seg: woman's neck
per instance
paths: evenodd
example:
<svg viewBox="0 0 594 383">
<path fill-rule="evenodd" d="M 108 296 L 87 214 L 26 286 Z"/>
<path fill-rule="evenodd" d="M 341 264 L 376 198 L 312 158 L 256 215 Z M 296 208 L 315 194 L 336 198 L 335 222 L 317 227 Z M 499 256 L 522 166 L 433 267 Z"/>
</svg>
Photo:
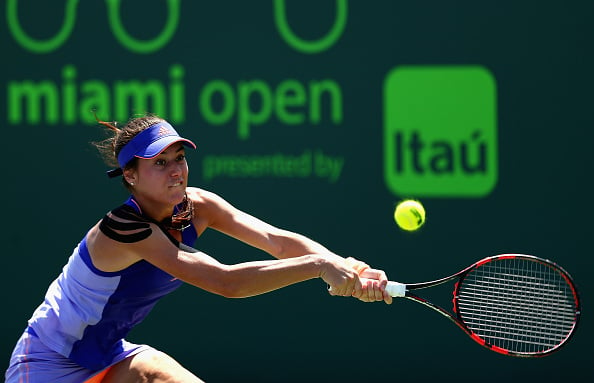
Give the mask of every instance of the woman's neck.
<svg viewBox="0 0 594 383">
<path fill-rule="evenodd" d="M 138 206 L 142 214 L 153 219 L 158 222 L 160 222 L 172 216 L 175 205 L 168 205 L 149 199 L 143 197 L 139 195 L 133 194 L 132 198 Z"/>
</svg>

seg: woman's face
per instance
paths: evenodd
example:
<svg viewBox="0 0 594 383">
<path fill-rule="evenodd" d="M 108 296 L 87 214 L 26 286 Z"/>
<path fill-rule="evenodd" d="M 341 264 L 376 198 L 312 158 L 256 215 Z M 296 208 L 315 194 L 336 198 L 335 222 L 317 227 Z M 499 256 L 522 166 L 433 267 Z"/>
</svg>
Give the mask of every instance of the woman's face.
<svg viewBox="0 0 594 383">
<path fill-rule="evenodd" d="M 163 204 L 163 208 L 170 208 L 182 202 L 184 197 L 187 184 L 188 174 L 188 167 L 185 156 L 185 150 L 182 142 L 172 144 L 168 147 L 159 155 L 151 159 L 138 159 L 137 164 L 137 168 L 126 172 L 126 180 L 130 183 L 134 183 L 133 189 L 136 197 L 151 203 Z"/>
</svg>

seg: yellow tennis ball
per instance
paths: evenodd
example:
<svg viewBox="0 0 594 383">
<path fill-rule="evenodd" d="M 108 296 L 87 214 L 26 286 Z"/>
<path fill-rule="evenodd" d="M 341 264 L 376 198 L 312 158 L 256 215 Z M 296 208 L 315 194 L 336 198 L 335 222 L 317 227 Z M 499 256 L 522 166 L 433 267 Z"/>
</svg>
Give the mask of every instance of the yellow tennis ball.
<svg viewBox="0 0 594 383">
<path fill-rule="evenodd" d="M 400 202 L 396 207 L 394 213 L 394 218 L 398 226 L 404 230 L 411 231 L 419 229 L 425 223 L 425 210 L 422 204 L 418 201 L 409 199 Z"/>
</svg>

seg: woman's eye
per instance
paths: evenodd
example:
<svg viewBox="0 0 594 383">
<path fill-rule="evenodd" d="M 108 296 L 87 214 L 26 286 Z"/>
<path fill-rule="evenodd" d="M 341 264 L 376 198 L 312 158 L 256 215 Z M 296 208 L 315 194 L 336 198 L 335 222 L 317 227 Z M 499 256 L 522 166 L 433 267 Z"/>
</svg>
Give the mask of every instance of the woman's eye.
<svg viewBox="0 0 594 383">
<path fill-rule="evenodd" d="M 185 155 L 182 154 L 180 155 L 175 159 L 179 162 L 184 161 L 185 159 Z"/>
<path fill-rule="evenodd" d="M 155 164 L 159 166 L 164 166 L 166 163 L 166 161 L 161 159 L 157 160 L 156 160 Z"/>
</svg>

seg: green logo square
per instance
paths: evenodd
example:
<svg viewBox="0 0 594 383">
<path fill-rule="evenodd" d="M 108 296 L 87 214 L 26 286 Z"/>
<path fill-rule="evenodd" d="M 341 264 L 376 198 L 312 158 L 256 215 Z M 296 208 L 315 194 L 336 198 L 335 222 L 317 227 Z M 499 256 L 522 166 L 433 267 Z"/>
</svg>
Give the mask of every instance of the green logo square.
<svg viewBox="0 0 594 383">
<path fill-rule="evenodd" d="M 496 115 L 496 90 L 495 79 L 486 68 L 479 66 L 400 66 L 389 72 L 384 83 L 384 179 L 389 190 L 396 195 L 422 197 L 484 197 L 492 191 L 498 180 L 498 159 Z"/>
</svg>

